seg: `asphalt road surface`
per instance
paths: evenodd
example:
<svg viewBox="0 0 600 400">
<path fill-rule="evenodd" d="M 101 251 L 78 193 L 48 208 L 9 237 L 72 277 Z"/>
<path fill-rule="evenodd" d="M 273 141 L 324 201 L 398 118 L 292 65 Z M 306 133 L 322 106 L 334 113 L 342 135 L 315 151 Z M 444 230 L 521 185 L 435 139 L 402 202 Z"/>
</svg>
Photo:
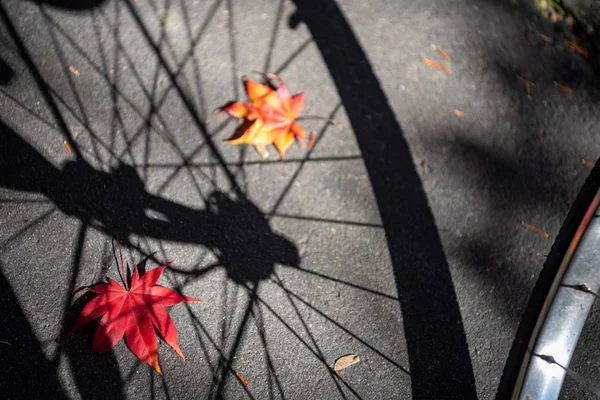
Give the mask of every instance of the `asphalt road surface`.
<svg viewBox="0 0 600 400">
<path fill-rule="evenodd" d="M 570 35 L 521 6 L 511 7 L 502 1 L 166 0 L 108 1 L 0 0 L 0 320 L 0 391 L 4 398 L 254 399 L 494 399 L 508 353 L 529 295 L 563 219 L 590 170 L 581 161 L 598 159 L 599 82 L 587 62 L 562 41 Z M 101 356 L 91 351 L 90 334 L 84 330 L 65 340 L 83 304 L 72 299 L 74 289 L 118 275 L 114 248 L 116 236 L 121 240 L 130 266 L 146 258 L 148 269 L 176 258 L 159 283 L 207 302 L 172 306 L 184 361 L 162 342 L 158 350 L 164 377 L 136 359 L 123 343 Z M 334 118 L 343 128 L 302 120 L 305 129 L 318 132 L 313 150 L 295 144 L 281 163 L 273 147 L 265 160 L 251 147 L 226 144 L 238 121 L 212 112 L 228 102 L 245 99 L 241 75 L 262 79 L 255 71 L 277 73 L 293 92 L 306 92 L 305 114 Z M 334 375 L 333 363 L 346 354 L 357 354 L 362 361 Z M 423 56 L 450 69 L 446 72 L 423 63 Z M 523 222 L 548 232 L 549 239 L 526 228 Z M 432 49 L 432 44 L 449 55 L 450 61 Z M 573 89 L 571 94 L 556 87 L 555 82 Z"/>
</svg>

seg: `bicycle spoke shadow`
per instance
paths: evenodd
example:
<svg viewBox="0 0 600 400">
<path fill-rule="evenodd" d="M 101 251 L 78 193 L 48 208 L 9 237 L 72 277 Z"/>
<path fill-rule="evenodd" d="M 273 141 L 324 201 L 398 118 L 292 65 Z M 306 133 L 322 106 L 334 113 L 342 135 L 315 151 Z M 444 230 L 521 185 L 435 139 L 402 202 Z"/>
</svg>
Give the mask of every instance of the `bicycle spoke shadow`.
<svg viewBox="0 0 600 400">
<path fill-rule="evenodd" d="M 297 268 L 300 260 L 297 248 L 290 240 L 273 232 L 266 218 L 256 205 L 241 195 L 234 199 L 214 190 L 206 199 L 206 208 L 200 211 L 148 193 L 134 167 L 124 164 L 109 173 L 95 169 L 84 160 L 69 161 L 60 168 L 54 166 L 4 123 L 0 120 L 0 133 L 3 138 L 3 145 L 0 149 L 0 170 L 6 171 L 0 178 L 0 187 L 26 192 L 43 193 L 64 213 L 75 217 L 110 236 L 117 235 L 125 245 L 135 247 L 130 238 L 134 235 L 157 239 L 202 245 L 218 257 L 218 262 L 199 270 L 187 271 L 172 269 L 177 273 L 196 278 L 216 268 L 224 268 L 229 279 L 235 283 L 251 289 L 255 296 L 259 283 L 272 275 L 276 263 Z M 85 340 L 75 339 L 64 346 L 81 393 L 90 394 L 89 381 L 107 380 L 118 384 L 104 386 L 104 398 L 116 398 L 122 385 L 114 357 L 100 357 L 111 366 L 90 362 L 99 369 L 80 368 L 92 355 Z M 71 309 L 64 324 L 71 326 L 77 313 Z M 17 388 L 8 386 L 4 393 L 19 395 Z M 248 318 L 257 300 L 252 298 L 246 313 Z M 236 334 L 239 341 L 243 336 L 247 320 Z M 45 368 L 43 363 L 30 363 L 30 369 Z M 226 380 L 221 376 L 221 391 Z M 67 326 L 61 330 L 66 333 Z"/>
<path fill-rule="evenodd" d="M 28 0 L 40 4 L 46 4 L 54 7 L 77 11 L 88 10 L 88 9 L 101 6 L 106 0 Z"/>
<path fill-rule="evenodd" d="M 0 177 L 0 187 L 44 194 L 64 213 L 78 218 L 110 236 L 115 235 L 127 245 L 132 245 L 130 239 L 132 235 L 202 245 L 218 255 L 219 261 L 215 266 L 221 265 L 225 268 L 230 279 L 239 284 L 255 283 L 270 276 L 275 263 L 296 267 L 299 263 L 298 251 L 290 240 L 272 231 L 267 220 L 257 206 L 240 194 L 235 200 L 215 190 L 206 198 L 206 208 L 202 210 L 191 208 L 148 193 L 135 168 L 123 163 L 109 173 L 97 170 L 83 160 L 69 161 L 60 169 L 55 167 L 0 120 L 0 128 L 4 140 L 1 154 L 0 169 L 7 172 Z"/>
</svg>

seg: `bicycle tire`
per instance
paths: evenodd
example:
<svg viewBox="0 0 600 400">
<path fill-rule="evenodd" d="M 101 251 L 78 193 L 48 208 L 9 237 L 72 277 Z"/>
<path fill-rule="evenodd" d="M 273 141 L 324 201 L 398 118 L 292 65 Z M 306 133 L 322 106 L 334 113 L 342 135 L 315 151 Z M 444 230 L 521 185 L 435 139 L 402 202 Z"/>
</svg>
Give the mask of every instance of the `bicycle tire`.
<svg viewBox="0 0 600 400">
<path fill-rule="evenodd" d="M 598 160 L 573 204 L 553 245 L 534 287 L 523 315 L 505 365 L 496 396 L 496 400 L 527 398 L 527 394 L 522 393 L 523 384 L 534 358 L 533 352 L 558 291 L 567 275 L 573 257 L 581 242 L 588 233 L 589 223 L 597 212 L 600 195 L 600 160 Z M 584 316 L 583 320 L 587 319 L 589 308 Z M 580 333 L 573 339 L 577 342 Z M 559 383 L 561 387 L 564 374 Z M 535 399 L 539 398 L 532 396 L 528 398 Z"/>
</svg>

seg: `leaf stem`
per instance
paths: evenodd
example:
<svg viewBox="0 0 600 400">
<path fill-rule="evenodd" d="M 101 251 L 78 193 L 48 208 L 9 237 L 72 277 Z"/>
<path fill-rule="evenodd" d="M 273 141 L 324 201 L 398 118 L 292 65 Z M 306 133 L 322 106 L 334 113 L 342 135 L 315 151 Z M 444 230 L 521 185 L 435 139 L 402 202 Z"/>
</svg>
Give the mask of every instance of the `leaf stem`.
<svg viewBox="0 0 600 400">
<path fill-rule="evenodd" d="M 129 290 L 126 277 L 125 275 L 125 271 L 122 253 L 120 242 L 121 241 L 117 239 L 119 253 L 120 257 L 121 267 L 121 278 L 123 282 L 124 286 L 126 290 Z"/>
</svg>

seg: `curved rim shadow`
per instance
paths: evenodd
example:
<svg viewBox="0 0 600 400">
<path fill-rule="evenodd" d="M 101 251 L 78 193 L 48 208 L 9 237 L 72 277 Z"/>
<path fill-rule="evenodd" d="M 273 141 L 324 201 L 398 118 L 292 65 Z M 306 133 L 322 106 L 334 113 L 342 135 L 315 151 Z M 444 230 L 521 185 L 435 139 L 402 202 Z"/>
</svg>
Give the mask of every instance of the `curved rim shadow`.
<svg viewBox="0 0 600 400">
<path fill-rule="evenodd" d="M 413 399 L 449 398 L 476 399 L 475 382 L 463 324 L 449 268 L 431 211 L 419 177 L 415 169 L 409 148 L 398 123 L 367 57 L 342 12 L 334 0 L 324 0 L 317 3 L 309 0 L 293 0 L 297 8 L 296 14 L 292 15 L 289 22 L 292 29 L 301 22 L 306 24 L 319 49 L 335 83 L 360 147 L 383 221 L 394 271 L 403 318 L 404 329 L 409 357 Z"/>
</svg>

